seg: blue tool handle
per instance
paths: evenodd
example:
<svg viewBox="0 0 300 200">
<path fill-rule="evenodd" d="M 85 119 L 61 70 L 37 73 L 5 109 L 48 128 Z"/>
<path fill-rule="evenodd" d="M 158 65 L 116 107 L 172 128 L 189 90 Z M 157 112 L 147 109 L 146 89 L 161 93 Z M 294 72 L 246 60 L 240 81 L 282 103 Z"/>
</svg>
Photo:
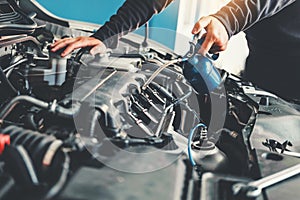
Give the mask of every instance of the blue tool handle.
<svg viewBox="0 0 300 200">
<path fill-rule="evenodd" d="M 197 43 L 195 49 L 195 51 L 197 54 L 200 49 L 205 39 L 205 37 L 204 37 L 197 39 Z M 215 54 L 207 53 L 206 56 L 207 57 L 213 60 L 217 60 L 219 56 L 219 53 Z"/>
</svg>

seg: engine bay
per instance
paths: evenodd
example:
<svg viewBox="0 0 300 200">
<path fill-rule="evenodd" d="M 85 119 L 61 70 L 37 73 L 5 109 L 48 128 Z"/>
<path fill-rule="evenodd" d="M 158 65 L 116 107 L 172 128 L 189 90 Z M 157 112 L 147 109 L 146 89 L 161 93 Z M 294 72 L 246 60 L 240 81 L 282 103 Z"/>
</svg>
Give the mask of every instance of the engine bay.
<svg viewBox="0 0 300 200">
<path fill-rule="evenodd" d="M 141 47 L 143 37 L 132 33 L 120 40 L 119 48 L 100 55 L 90 55 L 87 48 L 81 49 L 64 58 L 49 50 L 49 45 L 56 39 L 67 37 L 87 36 L 93 32 L 90 28 L 85 28 L 84 23 L 73 24 L 45 13 L 35 1 L 0 1 L 0 94 L 0 131 L 0 199 L 171 199 L 231 199 L 278 199 L 287 195 L 284 191 L 291 190 L 296 193 L 297 177 L 280 180 L 280 184 L 260 192 L 256 195 L 248 195 L 251 181 L 266 177 L 298 164 L 299 138 L 298 133 L 300 120 L 298 104 L 286 101 L 270 93 L 260 89 L 253 84 L 223 70 L 219 70 L 222 83 L 219 87 L 210 92 L 200 75 L 193 79 L 189 77 L 191 66 L 185 62 L 171 63 L 182 56 L 150 40 L 148 47 Z M 158 69 L 167 65 L 164 69 L 145 87 L 145 83 Z M 235 190 L 240 183 L 245 185 Z"/>
</svg>

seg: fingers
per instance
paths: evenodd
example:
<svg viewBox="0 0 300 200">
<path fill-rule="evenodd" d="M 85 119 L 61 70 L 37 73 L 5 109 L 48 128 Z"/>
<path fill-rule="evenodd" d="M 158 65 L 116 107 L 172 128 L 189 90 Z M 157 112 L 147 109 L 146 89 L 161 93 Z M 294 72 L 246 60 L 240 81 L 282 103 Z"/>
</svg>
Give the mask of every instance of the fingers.
<svg viewBox="0 0 300 200">
<path fill-rule="evenodd" d="M 211 20 L 210 21 L 210 17 L 201 17 L 203 18 L 199 18 L 201 19 L 197 21 L 192 30 L 192 34 L 196 34 L 200 33 L 201 30 L 208 26 Z"/>
<path fill-rule="evenodd" d="M 92 55 L 105 53 L 106 51 L 106 47 L 101 41 L 101 44 L 95 46 L 90 50 L 90 54 Z"/>
<path fill-rule="evenodd" d="M 207 35 L 202 45 L 201 46 L 201 47 L 199 51 L 200 54 L 205 55 L 207 54 L 213 45 L 214 43 L 214 39 L 212 39 L 211 35 Z"/>
<path fill-rule="evenodd" d="M 63 57 L 67 55 L 72 52 L 72 51 L 76 49 L 76 47 L 80 47 L 81 46 L 77 43 L 80 43 L 80 41 L 78 41 L 78 38 L 66 38 L 57 41 L 49 47 L 51 47 L 51 52 L 56 52 L 56 51 L 64 49 L 60 55 Z"/>
<path fill-rule="evenodd" d="M 51 51 L 54 52 L 58 51 L 59 50 L 64 49 L 61 55 L 63 57 L 69 54 L 76 49 L 85 47 L 89 46 L 93 47 L 98 45 L 103 44 L 101 41 L 95 38 L 91 37 L 79 37 L 75 38 L 68 38 L 62 39 L 57 41 L 51 45 Z"/>
<path fill-rule="evenodd" d="M 50 45 L 51 49 L 52 52 L 56 52 L 57 50 L 61 49 L 70 44 L 74 42 L 75 42 L 75 38 L 67 38 L 63 39 L 55 41 L 56 42 Z"/>
<path fill-rule="evenodd" d="M 66 43 L 63 44 L 67 44 L 63 47 L 66 47 L 64 51 L 61 54 L 62 58 L 63 57 L 69 54 L 76 49 L 81 48 L 87 46 L 84 41 L 83 41 L 79 39 L 76 40 L 72 42 L 72 40 Z"/>
<path fill-rule="evenodd" d="M 214 41 L 211 34 L 208 32 L 202 37 L 205 37 L 205 39 L 202 45 L 201 44 L 201 49 L 199 51 L 202 55 L 206 55 L 210 49 L 214 44 Z M 211 17 L 202 17 L 194 26 L 193 31 L 192 29 L 192 34 L 196 34 L 200 33 L 202 29 L 205 29 L 210 25 L 211 21 Z"/>
<path fill-rule="evenodd" d="M 222 51 L 226 50 L 227 46 L 227 43 L 221 46 L 218 46 L 214 44 L 209 50 L 209 53 L 213 53 L 213 54 L 222 52 Z"/>
<path fill-rule="evenodd" d="M 209 52 L 210 53 L 217 53 L 226 49 L 228 41 L 229 40 L 227 32 L 224 26 L 218 19 L 211 16 L 206 16 L 208 17 L 203 17 L 195 24 L 193 29 L 192 32 L 194 34 L 198 34 L 202 29 L 206 29 L 205 39 L 199 51 L 200 54 L 205 55 Z"/>
</svg>

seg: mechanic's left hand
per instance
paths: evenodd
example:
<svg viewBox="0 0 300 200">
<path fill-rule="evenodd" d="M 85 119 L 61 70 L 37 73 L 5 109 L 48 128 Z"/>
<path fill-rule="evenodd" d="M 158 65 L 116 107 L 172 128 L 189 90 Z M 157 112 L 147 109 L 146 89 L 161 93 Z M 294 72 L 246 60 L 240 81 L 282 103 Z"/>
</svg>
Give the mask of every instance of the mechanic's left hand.
<svg viewBox="0 0 300 200">
<path fill-rule="evenodd" d="M 192 34 L 196 34 L 200 33 L 201 30 L 204 29 L 206 30 L 205 39 L 199 51 L 200 54 L 205 55 L 209 52 L 210 53 L 217 53 L 226 49 L 228 41 L 229 40 L 227 32 L 224 26 L 217 18 L 211 16 L 207 16 L 199 19 L 199 20 L 194 26 L 193 31 L 192 29 Z"/>
<path fill-rule="evenodd" d="M 103 42 L 93 37 L 81 36 L 80 37 L 72 38 L 66 38 L 58 40 L 49 47 L 51 47 L 51 51 L 54 52 L 58 51 L 60 49 L 65 48 L 65 49 L 61 54 L 62 57 L 66 56 L 74 50 L 79 48 L 88 47 L 92 47 L 90 51 L 91 54 L 93 55 L 99 53 L 104 53 L 106 49 L 106 47 Z"/>
</svg>

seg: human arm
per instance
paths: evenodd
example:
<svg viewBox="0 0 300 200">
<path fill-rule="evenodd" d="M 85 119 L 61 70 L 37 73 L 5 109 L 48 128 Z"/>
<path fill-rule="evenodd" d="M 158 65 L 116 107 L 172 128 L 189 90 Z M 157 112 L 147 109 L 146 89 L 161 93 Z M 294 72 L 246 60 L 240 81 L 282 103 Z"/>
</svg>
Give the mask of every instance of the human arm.
<svg viewBox="0 0 300 200">
<path fill-rule="evenodd" d="M 228 41 L 232 35 L 236 34 L 242 31 L 246 30 L 259 21 L 272 16 L 279 12 L 283 9 L 291 4 L 297 0 L 231 0 L 227 5 L 223 7 L 216 13 L 212 15 L 205 17 L 201 18 L 195 25 L 193 29 L 192 33 L 195 34 L 199 33 L 202 28 L 206 29 L 207 33 L 206 38 L 200 50 L 200 53 L 205 55 L 209 50 L 214 53 L 225 49 Z"/>
<path fill-rule="evenodd" d="M 64 56 L 68 54 L 74 50 L 78 48 L 87 47 L 92 47 L 90 52 L 93 54 L 98 53 L 103 53 L 105 50 L 105 48 L 115 48 L 117 45 L 120 38 L 127 33 L 135 30 L 142 25 L 148 21 L 154 14 L 158 13 L 163 10 L 166 6 L 170 4 L 173 0 L 127 0 L 119 9 L 116 14 L 111 17 L 109 21 L 104 24 L 96 33 L 89 37 L 67 38 L 60 40 L 56 41 L 51 47 L 52 51 L 56 51 L 65 47 L 66 48 L 61 55 Z"/>
<path fill-rule="evenodd" d="M 119 37 L 120 39 L 124 35 L 136 29 L 146 23 L 153 15 L 158 13 L 162 11 L 166 6 L 170 4 L 173 0 L 127 0 L 123 5 L 117 12 L 116 14 L 112 16 L 108 22 L 107 22 L 94 34 L 92 36 L 104 42 L 105 45 L 110 48 L 115 48 L 117 45 Z"/>
</svg>

